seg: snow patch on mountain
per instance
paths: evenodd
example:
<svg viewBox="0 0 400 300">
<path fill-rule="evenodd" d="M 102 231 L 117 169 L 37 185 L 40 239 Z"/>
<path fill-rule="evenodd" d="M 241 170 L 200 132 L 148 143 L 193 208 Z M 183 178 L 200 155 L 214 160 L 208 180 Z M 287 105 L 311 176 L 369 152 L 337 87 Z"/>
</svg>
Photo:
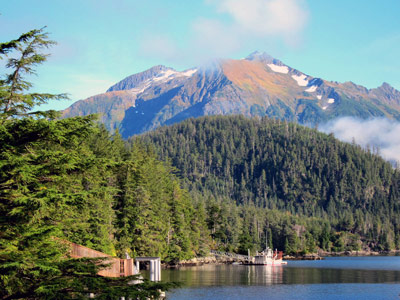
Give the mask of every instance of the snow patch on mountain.
<svg viewBox="0 0 400 300">
<path fill-rule="evenodd" d="M 150 87 L 153 81 L 153 79 L 147 79 L 147 80 L 140 84 L 140 86 L 133 88 L 129 90 L 131 93 L 136 95 L 139 94 L 143 93 L 146 89 Z"/>
<path fill-rule="evenodd" d="M 286 66 L 281 66 L 273 64 L 267 64 L 268 67 L 273 71 L 279 73 L 287 74 L 289 71 L 288 67 Z"/>
<path fill-rule="evenodd" d="M 149 88 L 151 84 L 151 80 L 147 79 L 149 80 L 144 81 L 139 87 L 133 88 L 128 90 L 131 95 L 134 96 L 135 96 L 142 93 L 148 88 Z"/>
<path fill-rule="evenodd" d="M 143 93 L 146 89 L 150 87 L 151 84 L 150 81 L 146 83 L 139 91 L 139 88 L 137 93 L 140 94 L 138 93 Z"/>
<path fill-rule="evenodd" d="M 328 101 L 329 104 L 331 104 L 335 102 L 335 99 L 333 98 L 329 98 Z"/>
<path fill-rule="evenodd" d="M 190 77 L 198 71 L 197 69 L 191 69 L 184 72 L 181 72 L 182 75 L 186 77 Z"/>
<path fill-rule="evenodd" d="M 303 74 L 301 75 L 292 75 L 292 78 L 296 81 L 299 86 L 303 86 L 303 87 L 308 85 L 308 80 L 306 80 L 307 76 Z"/>
<path fill-rule="evenodd" d="M 322 95 L 317 95 L 317 99 L 320 100 L 322 99 Z"/>
<path fill-rule="evenodd" d="M 152 78 L 151 81 L 156 82 L 165 82 L 171 79 L 178 77 L 190 77 L 197 72 L 197 69 L 190 69 L 186 71 L 182 72 L 180 72 L 170 69 L 169 69 L 159 73 L 156 77 Z"/>
<path fill-rule="evenodd" d="M 307 92 L 311 93 L 316 91 L 317 90 L 317 86 L 314 85 L 305 90 Z"/>
<path fill-rule="evenodd" d="M 156 77 L 155 77 L 151 80 L 155 82 L 161 81 L 165 81 L 169 79 L 169 77 L 170 77 L 178 73 L 180 73 L 179 72 L 169 69 L 164 71 L 163 71 L 159 73 Z"/>
</svg>

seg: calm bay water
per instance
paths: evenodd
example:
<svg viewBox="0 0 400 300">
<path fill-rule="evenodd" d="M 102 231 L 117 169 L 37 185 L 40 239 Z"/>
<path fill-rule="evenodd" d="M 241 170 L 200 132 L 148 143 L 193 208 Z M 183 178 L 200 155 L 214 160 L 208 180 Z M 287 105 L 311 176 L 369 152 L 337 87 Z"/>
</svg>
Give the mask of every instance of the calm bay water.
<svg viewBox="0 0 400 300">
<path fill-rule="evenodd" d="M 183 284 L 182 288 L 166 293 L 169 300 L 184 299 L 301 299 L 400 299 L 400 256 L 376 256 L 374 257 L 341 257 L 327 258 L 322 261 L 289 261 L 288 265 L 279 267 L 263 266 L 221 265 L 210 265 L 198 267 L 187 267 L 176 270 L 164 270 L 162 274 L 163 281 L 177 281 Z"/>
</svg>

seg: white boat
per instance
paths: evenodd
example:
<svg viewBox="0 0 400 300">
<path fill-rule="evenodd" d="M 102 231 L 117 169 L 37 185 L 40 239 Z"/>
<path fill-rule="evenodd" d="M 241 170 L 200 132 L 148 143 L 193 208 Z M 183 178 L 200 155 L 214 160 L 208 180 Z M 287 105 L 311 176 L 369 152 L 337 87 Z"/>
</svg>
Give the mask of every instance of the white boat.
<svg viewBox="0 0 400 300">
<path fill-rule="evenodd" d="M 287 264 L 287 262 L 282 259 L 283 255 L 283 251 L 276 251 L 278 250 L 273 251 L 271 248 L 267 247 L 265 250 L 260 253 L 257 252 L 255 256 L 253 258 L 251 262 L 251 264 L 258 265 L 280 265 Z"/>
<path fill-rule="evenodd" d="M 258 265 L 271 265 L 271 266 L 287 264 L 287 262 L 282 260 L 283 256 L 283 251 L 277 251 L 277 248 L 274 252 L 269 246 L 268 248 L 268 240 L 267 231 L 266 234 L 266 249 L 260 253 L 257 252 L 255 256 L 253 257 L 250 256 L 250 249 L 248 255 L 248 260 L 247 264 Z"/>
</svg>

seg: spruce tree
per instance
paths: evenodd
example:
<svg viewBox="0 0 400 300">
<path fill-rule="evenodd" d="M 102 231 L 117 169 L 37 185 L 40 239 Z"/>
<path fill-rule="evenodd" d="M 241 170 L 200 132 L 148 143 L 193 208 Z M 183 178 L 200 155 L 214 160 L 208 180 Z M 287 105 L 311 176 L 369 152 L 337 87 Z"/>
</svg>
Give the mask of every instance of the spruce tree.
<svg viewBox="0 0 400 300">
<path fill-rule="evenodd" d="M 117 194 L 115 170 L 116 154 L 109 150 L 113 148 L 111 137 L 95 124 L 92 116 L 57 120 L 54 113 L 30 113 L 32 108 L 49 100 L 65 97 L 61 95 L 25 93 L 32 85 L 23 77 L 28 74 L 33 74 L 35 66 L 45 61 L 46 55 L 37 52 L 53 44 L 42 29 L 32 31 L 11 42 L 0 44 L 0 55 L 9 54 L 14 50 L 19 54 L 19 58 L 10 58 L 7 67 L 14 69 L 0 81 L 0 299 L 87 299 L 90 293 L 94 293 L 98 299 L 108 299 L 122 296 L 143 299 L 159 295 L 159 289 L 166 289 L 169 285 L 147 282 L 137 285 L 127 284 L 137 277 L 116 278 L 112 279 L 97 275 L 99 270 L 108 267 L 102 259 L 73 259 L 69 257 L 69 249 L 64 239 L 80 243 L 110 254 L 114 252 L 112 223 L 114 219 L 113 200 Z"/>
<path fill-rule="evenodd" d="M 42 49 L 46 49 L 55 44 L 55 42 L 49 39 L 47 34 L 43 28 L 38 30 L 33 30 L 27 33 L 21 35 L 18 39 L 5 43 L 0 43 L 0 60 L 12 52 L 17 52 L 16 57 L 10 57 L 5 66 L 12 71 L 0 78 L 0 120 L 2 123 L 6 119 L 23 116 L 32 115 L 44 115 L 51 116 L 55 112 L 31 112 L 32 108 L 38 105 L 46 103 L 50 100 L 67 98 L 65 94 L 35 93 L 27 93 L 33 84 L 25 79 L 26 75 L 36 75 L 35 67 L 40 64 L 46 61 L 48 54 L 41 53 Z"/>
</svg>

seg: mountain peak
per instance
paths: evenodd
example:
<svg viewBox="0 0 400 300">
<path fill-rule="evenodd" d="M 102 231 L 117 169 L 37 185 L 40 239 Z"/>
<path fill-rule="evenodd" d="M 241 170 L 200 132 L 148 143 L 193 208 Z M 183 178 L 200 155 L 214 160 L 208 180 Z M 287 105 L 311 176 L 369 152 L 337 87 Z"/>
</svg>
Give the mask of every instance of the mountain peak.
<svg viewBox="0 0 400 300">
<path fill-rule="evenodd" d="M 388 83 L 386 82 L 383 82 L 381 86 L 377 88 L 384 90 L 391 90 L 395 89 Z"/>
<path fill-rule="evenodd" d="M 156 65 L 158 66 L 154 66 L 149 69 L 139 73 L 135 74 L 129 76 L 112 86 L 106 91 L 108 92 L 122 90 L 132 89 L 137 87 L 143 82 L 154 77 L 155 77 L 161 73 L 170 70 L 175 70 L 172 68 L 161 65 Z"/>
<path fill-rule="evenodd" d="M 396 90 L 396 89 L 386 82 L 383 82 L 382 85 L 375 89 L 371 89 L 372 93 L 385 98 L 391 102 L 397 102 L 400 106 L 400 91 Z"/>
<path fill-rule="evenodd" d="M 272 62 L 274 61 L 274 58 L 267 53 L 266 52 L 254 51 L 245 58 L 246 60 L 255 61 Z"/>
<path fill-rule="evenodd" d="M 158 126 L 172 124 L 191 117 L 220 114 L 242 114 L 248 116 L 264 116 L 298 122 L 302 124 L 311 125 L 324 122 L 338 116 L 386 116 L 400 120 L 400 93 L 385 82 L 381 87 L 369 90 L 350 82 L 341 84 L 313 77 L 301 72 L 262 52 L 253 52 L 245 59 L 222 59 L 210 61 L 209 64 L 182 71 L 178 71 L 161 65 L 155 66 L 143 72 L 129 76 L 109 88 L 107 93 L 81 101 L 65 112 L 64 116 L 86 115 L 92 113 L 102 113 L 102 120 L 110 130 L 120 129 L 124 137 L 154 129 Z"/>
<path fill-rule="evenodd" d="M 400 95 L 400 91 L 397 90 L 388 83 L 387 82 L 383 82 L 382 85 L 377 88 L 376 89 L 376 90 L 386 94 L 387 95 L 394 95 L 398 96 Z"/>
</svg>

